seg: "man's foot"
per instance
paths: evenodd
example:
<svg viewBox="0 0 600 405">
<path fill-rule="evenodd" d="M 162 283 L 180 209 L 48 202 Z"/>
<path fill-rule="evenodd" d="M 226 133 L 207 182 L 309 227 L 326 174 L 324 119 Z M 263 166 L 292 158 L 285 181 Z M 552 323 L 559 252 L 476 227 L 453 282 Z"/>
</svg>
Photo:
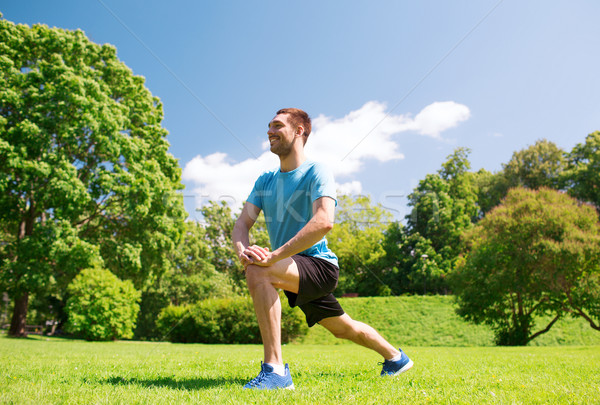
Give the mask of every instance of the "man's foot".
<svg viewBox="0 0 600 405">
<path fill-rule="evenodd" d="M 413 367 L 413 361 L 409 359 L 409 357 L 399 348 L 401 355 L 401 359 L 396 361 L 386 360 L 383 363 L 383 367 L 381 372 L 381 376 L 391 375 L 391 376 L 400 374 L 408 370 Z"/>
<path fill-rule="evenodd" d="M 261 370 L 257 377 L 247 383 L 244 387 L 246 389 L 265 389 L 269 390 L 276 389 L 294 389 L 294 385 L 291 376 L 288 364 L 285 364 L 285 375 L 281 376 L 273 371 L 273 367 L 267 364 L 261 362 Z"/>
</svg>

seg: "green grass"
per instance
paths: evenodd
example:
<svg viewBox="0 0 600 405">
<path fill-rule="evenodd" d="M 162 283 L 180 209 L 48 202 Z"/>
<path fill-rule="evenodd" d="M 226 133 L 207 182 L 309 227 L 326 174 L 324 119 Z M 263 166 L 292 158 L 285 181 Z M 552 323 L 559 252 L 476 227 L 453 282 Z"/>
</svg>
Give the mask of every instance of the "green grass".
<svg viewBox="0 0 600 405">
<path fill-rule="evenodd" d="M 462 320 L 455 312 L 452 296 L 404 296 L 402 297 L 382 297 L 344 298 L 338 299 L 345 311 L 353 318 L 367 323 L 374 327 L 384 336 L 399 345 L 418 346 L 494 346 L 493 332 L 486 325 L 473 325 Z M 594 330 L 582 319 L 565 318 L 557 322 L 548 333 L 542 335 L 530 342 L 530 346 L 567 345 L 600 345 L 600 332 Z M 302 341 L 307 344 L 345 344 L 345 341 L 337 340 L 323 328 L 313 327 Z M 546 326 L 548 319 L 539 319 L 540 327 L 536 331 Z"/>
<path fill-rule="evenodd" d="M 214 345 L 126 342 L 111 342 L 99 343 L 43 337 L 16 340 L 0 336 L 0 403 L 36 404 L 41 403 L 59 404 L 147 403 L 151 404 L 210 403 L 360 404 L 371 403 L 600 403 L 600 346 L 534 347 L 503 348 L 493 347 L 403 347 L 416 364 L 411 371 L 395 378 L 379 378 L 378 355 L 358 346 L 288 345 L 284 347 L 284 359 L 291 364 L 296 391 L 259 392 L 242 390 L 240 386 L 257 374 L 263 347 L 255 345 Z"/>
</svg>

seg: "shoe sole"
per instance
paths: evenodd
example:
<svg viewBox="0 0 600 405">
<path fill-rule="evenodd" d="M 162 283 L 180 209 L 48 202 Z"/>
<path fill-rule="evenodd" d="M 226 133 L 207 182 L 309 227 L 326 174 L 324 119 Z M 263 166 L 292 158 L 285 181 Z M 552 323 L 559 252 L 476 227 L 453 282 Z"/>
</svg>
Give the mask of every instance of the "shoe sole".
<svg viewBox="0 0 600 405">
<path fill-rule="evenodd" d="M 396 375 L 404 373 L 406 371 L 410 370 L 415 363 L 414 364 L 412 360 L 409 360 L 407 364 L 399 370 L 394 373 L 393 375 Z"/>
<path fill-rule="evenodd" d="M 289 386 L 285 387 L 264 388 L 250 387 L 243 387 L 244 389 L 248 389 L 265 390 L 273 390 L 280 389 L 291 390 L 295 390 L 295 387 L 293 383 Z"/>
<path fill-rule="evenodd" d="M 403 373 L 409 370 L 413 367 L 414 363 L 412 360 L 409 360 L 409 362 L 399 370 L 396 372 L 392 374 L 389 375 L 391 376 L 395 376 Z"/>
</svg>

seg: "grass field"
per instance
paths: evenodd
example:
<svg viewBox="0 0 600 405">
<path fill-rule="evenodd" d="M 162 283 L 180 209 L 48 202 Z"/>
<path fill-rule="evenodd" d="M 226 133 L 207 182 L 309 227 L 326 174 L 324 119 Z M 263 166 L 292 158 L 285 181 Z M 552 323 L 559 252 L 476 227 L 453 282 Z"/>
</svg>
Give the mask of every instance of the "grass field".
<svg viewBox="0 0 600 405">
<path fill-rule="evenodd" d="M 205 403 L 217 404 L 259 403 L 314 404 L 427 403 L 600 403 L 600 346 L 589 346 L 500 348 L 496 347 L 403 347 L 416 364 L 412 370 L 395 378 L 381 378 L 377 355 L 361 347 L 348 345 L 288 345 L 284 347 L 284 359 L 289 362 L 296 387 L 295 391 L 260 392 L 243 390 L 241 386 L 258 373 L 263 347 L 254 345 L 212 345 L 127 342 L 107 342 L 103 343 L 41 337 L 15 340 L 0 336 L 0 402 L 20 404 L 76 404 L 148 403 L 153 404 Z"/>
</svg>

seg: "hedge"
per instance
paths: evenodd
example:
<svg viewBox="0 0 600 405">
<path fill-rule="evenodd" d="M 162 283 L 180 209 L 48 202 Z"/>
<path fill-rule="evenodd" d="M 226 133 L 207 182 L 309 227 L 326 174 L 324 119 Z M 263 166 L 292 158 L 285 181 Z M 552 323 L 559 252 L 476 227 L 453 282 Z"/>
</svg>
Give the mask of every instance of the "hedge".
<svg viewBox="0 0 600 405">
<path fill-rule="evenodd" d="M 168 306 L 162 310 L 157 320 L 157 325 L 161 335 L 161 340 L 168 340 L 172 342 L 187 343 L 258 344 L 262 341 L 252 301 L 250 297 L 237 296 L 232 298 L 207 299 L 191 305 L 179 306 Z M 304 316 L 298 308 L 290 308 L 286 299 L 282 297 L 282 328 L 281 335 L 282 343 L 287 343 L 306 334 L 308 330 Z"/>
</svg>

